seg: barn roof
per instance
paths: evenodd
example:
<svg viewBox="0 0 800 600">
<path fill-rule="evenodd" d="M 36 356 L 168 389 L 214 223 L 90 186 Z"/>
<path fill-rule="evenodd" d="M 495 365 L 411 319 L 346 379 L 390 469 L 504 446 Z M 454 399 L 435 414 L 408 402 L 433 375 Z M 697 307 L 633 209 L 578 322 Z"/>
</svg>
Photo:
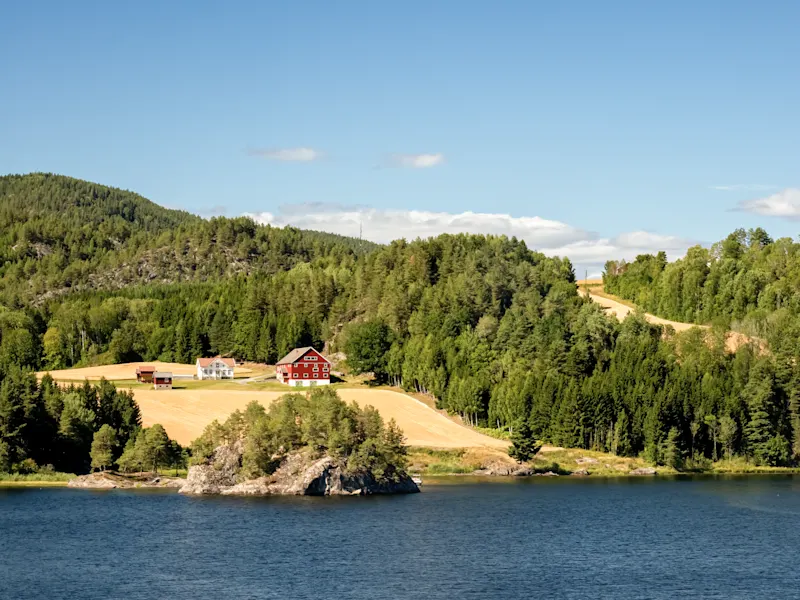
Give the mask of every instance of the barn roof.
<svg viewBox="0 0 800 600">
<path fill-rule="evenodd" d="M 155 368 L 154 366 L 146 365 L 142 365 L 138 367 L 137 368 L 137 373 L 150 373 L 155 372 Z"/>
<path fill-rule="evenodd" d="M 172 373 L 170 372 L 161 372 L 157 371 L 153 373 L 153 377 L 156 378 L 172 378 Z"/>
<path fill-rule="evenodd" d="M 329 362 L 323 356 L 312 347 L 304 347 L 300 348 L 297 348 L 288 353 L 286 356 L 276 363 L 276 365 L 287 364 L 293 363 L 303 356 L 309 351 L 313 351 L 321 357 L 325 362 Z"/>
<path fill-rule="evenodd" d="M 198 358 L 197 361 L 201 367 L 206 367 L 212 364 L 213 362 L 218 360 L 230 367 L 235 367 L 235 358 L 224 358 L 218 355 L 214 357 L 208 358 Z"/>
</svg>

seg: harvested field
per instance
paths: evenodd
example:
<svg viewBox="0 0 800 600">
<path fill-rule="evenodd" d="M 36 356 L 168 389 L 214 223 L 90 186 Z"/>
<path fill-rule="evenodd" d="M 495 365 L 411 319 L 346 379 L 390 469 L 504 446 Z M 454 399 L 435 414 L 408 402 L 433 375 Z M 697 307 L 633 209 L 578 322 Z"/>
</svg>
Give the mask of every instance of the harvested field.
<svg viewBox="0 0 800 600">
<path fill-rule="evenodd" d="M 176 363 L 166 363 L 156 361 L 152 362 L 137 362 L 81 368 L 37 372 L 38 377 L 48 372 L 56 381 L 71 381 L 98 380 L 103 377 L 110 381 L 136 380 L 136 367 L 147 365 L 154 366 L 157 370 L 171 372 L 178 375 L 193 375 L 197 372 L 195 365 Z M 248 377 L 253 373 L 253 369 L 237 366 L 235 372 L 236 376 Z"/>
<path fill-rule="evenodd" d="M 254 400 L 266 406 L 286 392 L 215 390 L 211 389 L 187 390 L 166 390 L 134 389 L 133 393 L 140 407 L 145 427 L 160 422 L 170 436 L 185 446 L 199 436 L 207 425 L 216 419 L 222 421 L 233 411 L 244 409 L 248 403 Z M 458 448 L 481 447 L 505 449 L 509 446 L 507 442 L 486 436 L 466 427 L 457 424 L 408 395 L 388 390 L 356 389 L 338 389 L 339 396 L 347 402 L 356 401 L 360 406 L 371 405 L 380 412 L 386 422 L 393 417 L 406 436 L 406 444 L 434 448 Z"/>
</svg>

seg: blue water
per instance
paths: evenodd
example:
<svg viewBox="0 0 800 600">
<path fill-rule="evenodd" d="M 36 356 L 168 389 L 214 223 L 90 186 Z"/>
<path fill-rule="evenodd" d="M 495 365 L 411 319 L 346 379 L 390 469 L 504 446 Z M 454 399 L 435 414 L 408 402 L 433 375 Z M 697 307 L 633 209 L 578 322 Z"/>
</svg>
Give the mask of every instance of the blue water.
<svg viewBox="0 0 800 600">
<path fill-rule="evenodd" d="M 124 491 L 92 492 L 80 490 L 0 488 L 0 599 L 178 598 L 182 599 L 321 598 L 389 599 L 400 598 L 799 598 L 800 590 L 800 477 L 746 477 L 734 478 L 596 480 L 552 479 L 480 482 L 463 479 L 444 485 L 425 484 L 423 494 L 392 497 L 304 498 L 191 498 L 164 491 Z"/>
</svg>

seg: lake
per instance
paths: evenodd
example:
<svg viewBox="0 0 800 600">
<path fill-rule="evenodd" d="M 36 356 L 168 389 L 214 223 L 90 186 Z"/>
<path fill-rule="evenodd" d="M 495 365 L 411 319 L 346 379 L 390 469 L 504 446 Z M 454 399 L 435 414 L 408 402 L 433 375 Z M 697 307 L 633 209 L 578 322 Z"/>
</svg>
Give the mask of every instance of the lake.
<svg viewBox="0 0 800 600">
<path fill-rule="evenodd" d="M 740 598 L 744 599 L 800 597 L 800 479 L 789 476 L 729 477 L 611 479 L 537 478 L 509 481 L 454 478 L 425 483 L 422 494 L 389 497 L 305 498 L 240 498 L 184 497 L 169 491 L 90 491 L 59 488 L 0 488 L 0 599 L 178 598 L 182 599 L 327 598 L 384 599 L 407 598 Z"/>
</svg>

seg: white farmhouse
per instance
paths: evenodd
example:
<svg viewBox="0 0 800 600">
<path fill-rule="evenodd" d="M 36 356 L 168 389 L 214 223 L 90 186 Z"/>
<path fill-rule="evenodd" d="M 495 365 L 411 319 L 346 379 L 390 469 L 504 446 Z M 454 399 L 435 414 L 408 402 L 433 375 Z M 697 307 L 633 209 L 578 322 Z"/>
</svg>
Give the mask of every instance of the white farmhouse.
<svg viewBox="0 0 800 600">
<path fill-rule="evenodd" d="M 208 379 L 234 379 L 234 371 L 236 364 L 234 358 L 224 358 L 217 356 L 212 358 L 198 358 L 196 362 L 197 370 L 197 378 L 201 380 Z"/>
</svg>

